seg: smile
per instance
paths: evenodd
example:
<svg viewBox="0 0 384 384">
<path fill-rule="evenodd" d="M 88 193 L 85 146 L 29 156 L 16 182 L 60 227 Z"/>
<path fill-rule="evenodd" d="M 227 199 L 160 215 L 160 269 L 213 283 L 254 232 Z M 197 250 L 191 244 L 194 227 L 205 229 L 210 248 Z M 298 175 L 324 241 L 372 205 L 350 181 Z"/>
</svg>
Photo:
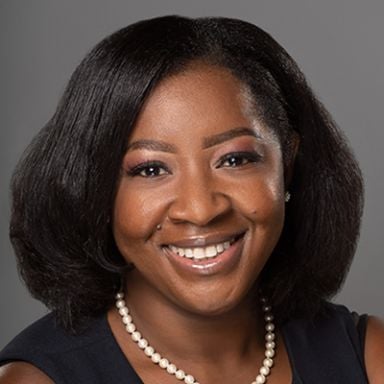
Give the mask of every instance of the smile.
<svg viewBox="0 0 384 384">
<path fill-rule="evenodd" d="M 220 243 L 214 244 L 204 247 L 195 247 L 187 248 L 179 247 L 172 245 L 168 246 L 172 252 L 182 257 L 189 258 L 187 259 L 201 260 L 214 258 L 228 249 L 235 240 L 235 238 L 231 239 L 231 240 Z"/>
<path fill-rule="evenodd" d="M 175 270 L 184 276 L 212 276 L 220 273 L 224 274 L 232 271 L 236 264 L 240 262 L 244 242 L 245 232 L 242 232 L 236 235 L 218 236 L 210 236 L 203 238 L 188 239 L 180 240 L 176 243 L 171 243 L 162 247 L 165 255 Z"/>
</svg>

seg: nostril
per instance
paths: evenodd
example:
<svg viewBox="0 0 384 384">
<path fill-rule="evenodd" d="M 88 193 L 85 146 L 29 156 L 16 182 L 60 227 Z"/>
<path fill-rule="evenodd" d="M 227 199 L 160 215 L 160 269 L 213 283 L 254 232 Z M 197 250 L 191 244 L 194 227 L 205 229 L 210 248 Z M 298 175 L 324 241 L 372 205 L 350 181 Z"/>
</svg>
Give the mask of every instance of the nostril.
<svg viewBox="0 0 384 384">
<path fill-rule="evenodd" d="M 232 205 L 230 199 L 226 196 L 221 194 L 219 195 L 213 195 L 210 193 L 206 193 L 205 196 L 198 195 L 198 196 L 188 193 L 184 196 L 180 196 L 169 206 L 168 216 L 171 221 L 180 222 L 189 222 L 201 226 L 206 225 L 230 212 Z"/>
</svg>

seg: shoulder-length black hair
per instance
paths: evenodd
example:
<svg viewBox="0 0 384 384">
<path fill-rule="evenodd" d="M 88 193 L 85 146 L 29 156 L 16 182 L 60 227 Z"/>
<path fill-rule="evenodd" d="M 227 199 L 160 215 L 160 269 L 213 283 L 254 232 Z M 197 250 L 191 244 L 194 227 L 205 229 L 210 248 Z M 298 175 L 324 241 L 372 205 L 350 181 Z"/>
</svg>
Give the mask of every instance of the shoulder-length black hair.
<svg viewBox="0 0 384 384">
<path fill-rule="evenodd" d="M 297 65 L 282 47 L 264 31 L 247 22 L 225 18 L 204 18 L 192 19 L 176 16 L 166 16 L 136 23 L 120 30 L 103 40 L 86 56 L 72 76 L 55 114 L 30 145 L 15 171 L 12 184 L 13 203 L 10 235 L 18 260 L 19 269 L 32 295 L 56 312 L 60 320 L 69 328 L 86 319 L 104 311 L 112 304 L 124 270 L 123 261 L 114 242 L 110 226 L 110 219 L 122 161 L 129 136 L 141 107 L 153 88 L 164 78 L 182 70 L 196 60 L 227 68 L 249 87 L 255 99 L 260 118 L 280 137 L 284 161 L 288 163 L 292 148 L 293 131 L 300 137 L 300 144 L 289 186 L 292 198 L 287 207 L 286 221 L 280 241 L 262 273 L 261 285 L 270 298 L 280 322 L 299 315 L 308 315 L 320 308 L 320 304 L 340 288 L 354 253 L 359 230 L 363 196 L 361 175 L 355 160 L 342 135 L 329 115 L 311 91 Z"/>
</svg>

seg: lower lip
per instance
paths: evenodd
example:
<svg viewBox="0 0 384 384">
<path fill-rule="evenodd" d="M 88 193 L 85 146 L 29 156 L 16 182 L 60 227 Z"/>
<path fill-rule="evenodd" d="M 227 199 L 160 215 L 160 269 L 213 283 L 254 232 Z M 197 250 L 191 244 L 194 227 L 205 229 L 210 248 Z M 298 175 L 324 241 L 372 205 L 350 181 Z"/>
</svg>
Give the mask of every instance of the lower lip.
<svg viewBox="0 0 384 384">
<path fill-rule="evenodd" d="M 220 254 L 213 258 L 207 258 L 199 261 L 192 259 L 180 256 L 174 253 L 167 247 L 163 249 L 168 259 L 176 270 L 179 270 L 184 273 L 204 276 L 208 276 L 230 272 L 239 261 L 241 257 L 241 253 L 243 245 L 243 236 L 235 241 L 230 247 Z"/>
</svg>

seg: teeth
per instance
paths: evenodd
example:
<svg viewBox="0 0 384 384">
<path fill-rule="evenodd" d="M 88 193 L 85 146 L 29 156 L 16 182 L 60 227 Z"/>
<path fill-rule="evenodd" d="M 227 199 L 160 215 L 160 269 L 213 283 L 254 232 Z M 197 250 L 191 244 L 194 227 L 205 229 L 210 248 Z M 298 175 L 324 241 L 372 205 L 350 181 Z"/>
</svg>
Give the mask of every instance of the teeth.
<svg viewBox="0 0 384 384">
<path fill-rule="evenodd" d="M 194 250 L 190 249 L 177 248 L 176 252 L 174 253 L 178 253 L 181 257 L 183 252 L 184 252 L 185 256 L 188 258 L 193 258 L 193 251 Z"/>
<path fill-rule="evenodd" d="M 211 245 L 206 247 L 186 248 L 182 248 L 171 245 L 169 247 L 172 252 L 179 255 L 179 256 L 197 260 L 200 260 L 208 258 L 213 258 L 227 250 L 234 241 L 234 239 L 230 240 L 232 241 L 228 241 L 214 245 Z"/>
<path fill-rule="evenodd" d="M 218 252 L 216 248 L 216 246 L 210 246 L 206 248 L 205 249 L 205 253 L 206 257 L 212 257 L 216 256 Z"/>
<path fill-rule="evenodd" d="M 196 259 L 203 259 L 205 257 L 205 253 L 204 248 L 194 248 L 193 253 L 193 257 Z"/>
</svg>

